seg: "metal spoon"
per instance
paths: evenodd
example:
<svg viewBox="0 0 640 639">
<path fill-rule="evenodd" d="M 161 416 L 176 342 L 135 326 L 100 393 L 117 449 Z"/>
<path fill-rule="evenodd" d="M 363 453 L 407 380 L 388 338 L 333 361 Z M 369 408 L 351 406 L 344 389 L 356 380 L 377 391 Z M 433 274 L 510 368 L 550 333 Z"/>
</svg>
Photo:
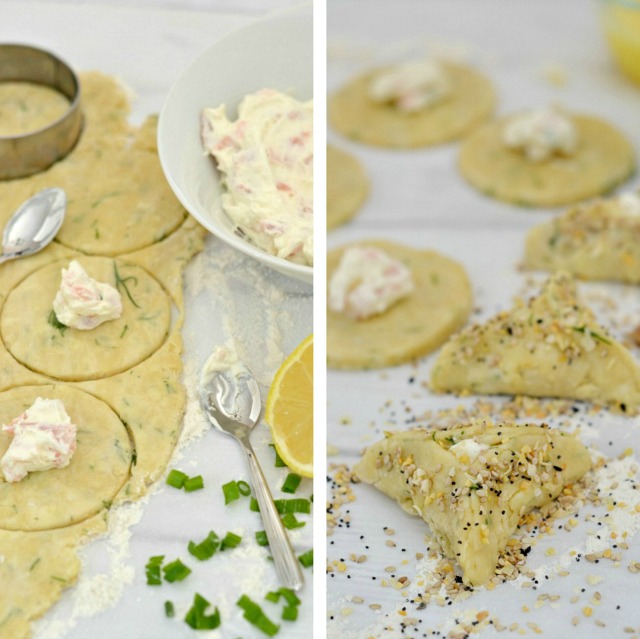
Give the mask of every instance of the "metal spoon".
<svg viewBox="0 0 640 639">
<path fill-rule="evenodd" d="M 57 188 L 48 188 L 37 193 L 22 204 L 10 218 L 4 230 L 2 240 L 2 253 L 0 257 L 0 263 L 33 254 L 47 246 L 55 236 L 63 222 L 66 206 L 66 195 L 63 189 Z"/>
<path fill-rule="evenodd" d="M 237 438 L 248 458 L 251 482 L 256 496 L 278 576 L 283 585 L 294 590 L 299 590 L 304 582 L 301 569 L 277 510 L 267 483 L 249 439 L 249 434 L 259 419 L 262 408 L 259 388 L 249 369 L 233 355 L 231 365 L 215 359 L 215 350 L 202 371 L 200 382 L 200 402 L 209 421 L 216 429 Z"/>
</svg>

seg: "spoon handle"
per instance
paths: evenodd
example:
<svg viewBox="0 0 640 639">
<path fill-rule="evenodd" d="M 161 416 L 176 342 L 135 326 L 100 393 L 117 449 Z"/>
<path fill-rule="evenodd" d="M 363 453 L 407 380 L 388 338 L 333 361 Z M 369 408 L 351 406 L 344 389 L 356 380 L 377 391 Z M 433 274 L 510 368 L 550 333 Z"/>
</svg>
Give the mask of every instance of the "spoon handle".
<svg viewBox="0 0 640 639">
<path fill-rule="evenodd" d="M 269 488 L 254 451 L 248 438 L 243 438 L 241 442 L 248 458 L 250 475 L 271 551 L 280 582 L 286 587 L 295 591 L 300 589 L 304 584 L 304 580 L 298 559 L 295 555 L 286 531 L 282 523 Z"/>
</svg>

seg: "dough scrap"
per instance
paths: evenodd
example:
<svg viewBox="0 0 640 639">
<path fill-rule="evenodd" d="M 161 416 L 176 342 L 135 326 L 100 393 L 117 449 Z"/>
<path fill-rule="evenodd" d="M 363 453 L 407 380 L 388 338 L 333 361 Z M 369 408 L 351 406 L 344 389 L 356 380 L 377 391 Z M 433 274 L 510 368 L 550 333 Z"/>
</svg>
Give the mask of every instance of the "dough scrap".
<svg viewBox="0 0 640 639">
<path fill-rule="evenodd" d="M 137 265 L 109 258 L 88 256 L 77 259 L 92 279 L 109 284 L 120 291 L 123 307 L 123 315 L 88 331 L 61 327 L 52 315 L 52 302 L 60 285 L 62 268 L 68 266 L 68 261 L 54 262 L 33 273 L 17 285 L 7 296 L 0 319 L 0 329 L 5 346 L 14 357 L 28 368 L 59 380 L 74 381 L 107 377 L 131 368 L 145 359 L 159 348 L 169 333 L 171 318 L 171 302 L 161 285 L 148 273 Z"/>
<path fill-rule="evenodd" d="M 623 411 L 632 412 L 640 406 L 640 368 L 629 351 L 600 326 L 591 310 L 578 301 L 574 277 L 561 272 L 550 276 L 539 295 L 526 302 L 518 301 L 511 310 L 502 312 L 485 323 L 471 326 L 452 337 L 442 348 L 432 368 L 431 385 L 435 391 L 468 392 L 479 394 L 503 394 L 545 397 L 563 397 L 616 406 Z"/>
<path fill-rule="evenodd" d="M 383 250 L 391 257 L 402 262 L 411 270 L 415 286 L 414 292 L 394 305 L 382 314 L 360 321 L 351 319 L 343 314 L 327 310 L 327 351 L 328 367 L 347 369 L 368 369 L 396 365 L 424 355 L 436 348 L 465 323 L 472 308 L 472 291 L 466 272 L 460 264 L 434 251 L 419 250 L 382 240 L 370 240 L 356 243 L 376 247 Z M 348 245 L 329 252 L 327 259 L 327 281 L 331 277 Z"/>
<path fill-rule="evenodd" d="M 115 79 L 96 72 L 81 74 L 83 109 L 86 122 L 80 140 L 68 156 L 44 172 L 25 179 L 0 182 L 0 225 L 4 223 L 25 199 L 42 188 L 61 185 L 66 189 L 69 203 L 66 220 L 57 239 L 45 249 L 32 256 L 4 264 L 0 271 L 0 312 L 4 321 L 26 324 L 34 321 L 30 311 L 51 293 L 39 290 L 29 298 L 29 304 L 16 307 L 14 318 L 7 301 L 21 285 L 49 269 L 57 270 L 73 258 L 86 263 L 111 265 L 109 275 L 113 276 L 114 259 L 138 278 L 137 286 L 154 283 L 153 303 L 168 309 L 174 303 L 173 321 L 166 320 L 161 339 L 148 348 L 143 360 L 102 370 L 103 378 L 54 384 L 62 392 L 87 397 L 104 412 L 117 415 L 128 430 L 133 458 L 113 495 L 103 501 L 97 514 L 74 525 L 73 518 L 59 528 L 30 532 L 0 530 L 0 636 L 23 639 L 30 636 L 30 621 L 43 614 L 76 579 L 80 569 L 77 550 L 91 535 L 105 532 L 109 506 L 140 497 L 163 472 L 179 437 L 186 400 L 181 381 L 182 340 L 179 332 L 184 320 L 182 273 L 189 260 L 202 249 L 206 231 L 187 215 L 170 190 L 160 169 L 155 141 L 157 117 L 149 117 L 138 130 L 127 122 L 129 107 L 127 91 Z M 49 369 L 50 377 L 37 372 L 19 362 L 0 339 L 0 407 L 32 385 L 50 389 L 59 371 Z M 66 514 L 66 500 L 50 500 L 49 523 Z M 94 359 L 96 371 L 105 356 L 94 350 Z M 92 515 L 89 506 L 74 519 Z M 26 479 L 34 486 L 45 479 L 31 481 L 37 473 Z M 134 298 L 135 280 L 127 280 Z M 90 344 L 86 344 L 87 353 L 81 356 L 91 359 Z M 112 193 L 118 180 L 119 194 Z M 19 489 L 28 493 L 28 483 Z M 43 478 L 53 471 L 42 471 Z"/>
<path fill-rule="evenodd" d="M 357 476 L 393 499 L 409 514 L 418 515 L 428 524 L 446 556 L 456 560 L 462 570 L 464 583 L 477 586 L 487 582 L 494 574 L 500 556 L 523 516 L 533 509 L 544 507 L 561 494 L 563 487 L 580 479 L 592 467 L 589 452 L 575 437 L 543 425 L 478 423 L 457 426 L 446 430 L 417 429 L 404 432 L 389 433 L 384 439 L 369 448 L 354 469 Z M 465 440 L 471 440 L 484 448 L 478 457 L 473 457 L 465 452 L 453 452 L 451 447 Z M 486 472 L 497 469 L 500 474 L 496 479 Z"/>
<path fill-rule="evenodd" d="M 564 270 L 582 279 L 618 281 L 633 284 L 640 284 L 640 217 L 621 215 L 618 211 L 617 197 L 579 204 L 553 219 L 532 228 L 526 236 L 524 263 L 525 268 L 549 271 Z"/>
<path fill-rule="evenodd" d="M 327 145 L 327 228 L 330 229 L 345 223 L 355 216 L 368 195 L 369 189 L 369 181 L 359 160 L 352 155 L 332 145 Z"/>
<path fill-rule="evenodd" d="M 574 155 L 566 157 L 554 157 L 546 161 L 536 162 L 530 161 L 521 152 L 507 148 L 502 141 L 502 132 L 511 115 L 484 125 L 467 138 L 461 146 L 458 165 L 462 176 L 475 188 L 491 197 L 524 206 L 551 207 L 577 202 L 584 199 L 609 192 L 629 177 L 635 169 L 634 151 L 628 140 L 612 125 L 597 117 L 575 113 L 566 115 L 571 118 L 578 131 L 578 146 Z"/>
<path fill-rule="evenodd" d="M 420 111 L 412 113 L 401 113 L 391 105 L 373 102 L 368 96 L 368 87 L 372 78 L 380 69 L 367 73 L 354 79 L 329 98 L 328 107 L 329 122 L 335 130 L 349 138 L 367 144 L 384 147 L 413 148 L 440 144 L 461 138 L 487 119 L 494 110 L 496 100 L 493 87 L 486 77 L 471 67 L 446 61 L 442 65 L 450 79 L 452 87 L 451 93 L 442 101 Z"/>
</svg>

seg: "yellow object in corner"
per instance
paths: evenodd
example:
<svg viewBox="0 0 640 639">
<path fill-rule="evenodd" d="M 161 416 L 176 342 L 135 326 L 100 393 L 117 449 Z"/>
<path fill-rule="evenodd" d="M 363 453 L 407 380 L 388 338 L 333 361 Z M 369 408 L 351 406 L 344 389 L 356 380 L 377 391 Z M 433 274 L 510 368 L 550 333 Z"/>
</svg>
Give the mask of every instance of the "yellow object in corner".
<svg viewBox="0 0 640 639">
<path fill-rule="evenodd" d="M 600 16 L 602 28 L 610 48 L 622 71 L 633 80 L 640 84 L 640 0 L 602 0 Z"/>
</svg>

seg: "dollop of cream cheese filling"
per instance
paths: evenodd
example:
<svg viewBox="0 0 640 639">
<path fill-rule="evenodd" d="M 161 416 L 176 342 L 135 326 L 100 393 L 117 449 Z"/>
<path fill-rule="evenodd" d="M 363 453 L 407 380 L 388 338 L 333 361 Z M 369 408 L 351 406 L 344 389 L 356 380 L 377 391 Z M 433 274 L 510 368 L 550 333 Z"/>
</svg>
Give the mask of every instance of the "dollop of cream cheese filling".
<svg viewBox="0 0 640 639">
<path fill-rule="evenodd" d="M 122 313 L 122 300 L 119 292 L 109 284 L 94 281 L 86 272 L 79 262 L 72 260 L 67 268 L 62 269 L 61 285 L 53 301 L 53 309 L 58 320 L 62 324 L 80 330 L 90 330 L 107 321 L 119 318 Z"/>
<path fill-rule="evenodd" d="M 411 271 L 401 262 L 390 257 L 386 252 L 374 247 L 354 246 L 345 250 L 338 265 L 329 282 L 329 307 L 332 311 L 344 314 L 352 319 L 361 320 L 383 313 L 396 303 L 410 294 L 415 289 Z"/>
<path fill-rule="evenodd" d="M 382 103 L 391 103 L 398 111 L 410 113 L 425 109 L 439 102 L 451 93 L 451 83 L 442 65 L 434 60 L 428 59 L 419 61 L 412 61 L 396 65 L 375 75 L 369 83 L 368 91 L 369 97 L 372 101 Z"/>
<path fill-rule="evenodd" d="M 578 132 L 572 120 L 556 109 L 546 108 L 531 111 L 515 116 L 509 120 L 503 130 L 502 141 L 510 149 L 522 151 L 527 158 L 534 162 L 541 162 L 557 155 L 569 156 L 575 153 L 578 142 Z"/>
<path fill-rule="evenodd" d="M 12 420 L 9 424 L 2 426 L 2 430 L 14 436 L 0 463 L 6 482 L 16 482 L 21 480 L 30 472 L 67 467 L 76 449 L 76 437 L 77 429 L 66 412 L 63 402 L 58 399 L 45 399 L 38 397 L 32 405 L 21 415 Z"/>
<path fill-rule="evenodd" d="M 204 147 L 216 160 L 226 190 L 222 197 L 222 205 L 228 217 L 253 243 L 268 253 L 293 262 L 308 265 L 313 265 L 313 110 L 312 101 L 301 102 L 283 93 L 268 88 L 244 97 L 240 104 L 237 119 L 232 122 L 226 115 L 224 106 L 203 109 L 201 120 L 201 134 Z"/>
</svg>

